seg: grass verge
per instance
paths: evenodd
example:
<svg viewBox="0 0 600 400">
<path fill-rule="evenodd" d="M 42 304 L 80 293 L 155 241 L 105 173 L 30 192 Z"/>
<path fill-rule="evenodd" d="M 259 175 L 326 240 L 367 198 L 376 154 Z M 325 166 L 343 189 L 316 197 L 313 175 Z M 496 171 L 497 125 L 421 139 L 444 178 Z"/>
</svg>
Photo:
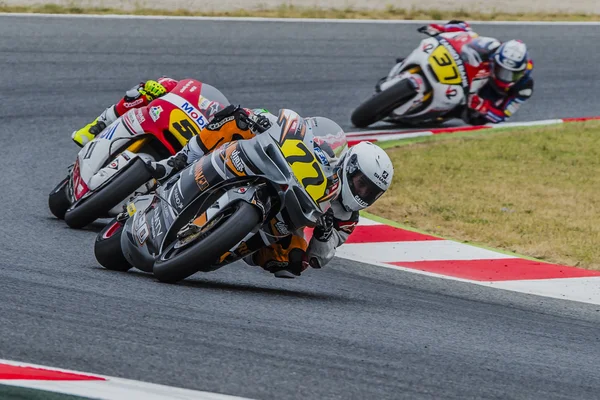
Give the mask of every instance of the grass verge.
<svg viewBox="0 0 600 400">
<path fill-rule="evenodd" d="M 545 261 L 600 270 L 600 156 L 600 122 L 586 122 L 537 127 L 475 132 L 468 136 L 440 136 L 421 138 L 419 142 L 408 144 L 388 150 L 396 168 L 393 187 L 369 211 L 380 216 L 445 237 L 450 237 L 526 255 Z"/>
<path fill-rule="evenodd" d="M 75 1 L 67 5 L 59 5 L 50 3 L 35 5 L 8 5 L 0 2 L 0 12 L 9 13 L 81 14 L 112 14 L 178 16 L 213 16 L 236 17 L 311 18 L 358 19 L 413 20 L 443 20 L 458 19 L 488 21 L 496 20 L 505 21 L 600 21 L 600 15 L 585 13 L 511 13 L 501 12 L 481 13 L 462 9 L 451 11 L 439 10 L 404 9 L 391 6 L 381 10 L 369 10 L 350 7 L 339 9 L 312 7 L 300 7 L 284 4 L 278 7 L 272 8 L 238 9 L 224 12 L 181 9 L 161 9 L 147 8 L 136 1 L 130 8 L 124 3 L 124 8 L 90 7 L 81 6 Z"/>
</svg>

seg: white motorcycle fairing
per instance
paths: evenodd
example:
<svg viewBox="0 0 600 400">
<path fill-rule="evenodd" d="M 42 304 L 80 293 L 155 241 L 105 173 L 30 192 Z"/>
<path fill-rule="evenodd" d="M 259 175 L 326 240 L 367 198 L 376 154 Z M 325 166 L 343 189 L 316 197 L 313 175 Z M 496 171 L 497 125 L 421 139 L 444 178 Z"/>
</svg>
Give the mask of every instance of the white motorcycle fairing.
<svg viewBox="0 0 600 400">
<path fill-rule="evenodd" d="M 147 161 L 156 161 L 152 155 L 145 153 L 135 153 L 126 149 L 121 151 L 137 136 L 146 135 L 134 114 L 135 110 L 131 110 L 108 126 L 93 140 L 89 142 L 79 151 L 72 173 L 72 183 L 71 198 L 73 205 L 89 196 L 108 182 L 137 158 Z M 110 211 L 109 215 L 114 216 L 121 212 L 124 201 Z M 145 183 L 136 192 L 146 193 L 149 189 Z"/>
<path fill-rule="evenodd" d="M 413 98 L 394 110 L 388 118 L 407 121 L 428 119 L 445 114 L 466 103 L 467 95 L 469 91 L 468 80 L 464 65 L 460 55 L 445 38 L 443 34 L 422 40 L 418 47 L 406 58 L 392 68 L 386 79 L 379 86 L 380 90 L 384 91 L 405 78 L 411 81 L 416 90 L 416 94 Z"/>
</svg>

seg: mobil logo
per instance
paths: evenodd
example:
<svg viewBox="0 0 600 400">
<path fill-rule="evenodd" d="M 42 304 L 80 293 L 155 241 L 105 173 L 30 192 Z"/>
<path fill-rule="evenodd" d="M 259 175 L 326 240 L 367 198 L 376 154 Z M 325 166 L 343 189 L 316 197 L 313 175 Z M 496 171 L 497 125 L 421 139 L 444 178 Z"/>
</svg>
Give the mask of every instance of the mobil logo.
<svg viewBox="0 0 600 400">
<path fill-rule="evenodd" d="M 181 96 L 173 93 L 169 93 L 159 99 L 162 101 L 165 101 L 173 105 L 182 110 L 186 114 L 197 124 L 199 128 L 203 129 L 208 125 L 207 117 L 191 103 L 188 100 Z"/>
<path fill-rule="evenodd" d="M 205 117 L 201 112 L 188 102 L 186 101 L 181 105 L 181 109 L 195 121 L 201 129 L 205 128 L 207 124 L 207 121 Z"/>
</svg>

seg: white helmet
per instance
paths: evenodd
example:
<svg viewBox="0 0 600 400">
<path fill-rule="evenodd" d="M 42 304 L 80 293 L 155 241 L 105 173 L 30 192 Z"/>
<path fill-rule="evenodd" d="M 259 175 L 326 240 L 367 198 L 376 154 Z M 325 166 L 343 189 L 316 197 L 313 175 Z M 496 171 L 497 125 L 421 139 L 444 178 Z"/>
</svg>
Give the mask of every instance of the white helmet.
<svg viewBox="0 0 600 400">
<path fill-rule="evenodd" d="M 385 151 L 379 147 L 369 142 L 362 142 L 349 149 L 340 162 L 341 166 L 340 176 L 342 187 L 340 200 L 344 208 L 348 211 L 358 211 L 368 207 L 374 203 L 389 187 L 393 178 L 394 168 L 391 160 Z"/>
</svg>

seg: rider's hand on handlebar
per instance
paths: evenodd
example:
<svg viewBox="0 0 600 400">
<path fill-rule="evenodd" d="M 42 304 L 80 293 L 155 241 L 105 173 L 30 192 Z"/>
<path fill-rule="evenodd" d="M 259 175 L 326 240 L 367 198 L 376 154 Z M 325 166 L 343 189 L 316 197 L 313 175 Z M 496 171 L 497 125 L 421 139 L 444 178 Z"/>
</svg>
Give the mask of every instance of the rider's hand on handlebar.
<svg viewBox="0 0 600 400">
<path fill-rule="evenodd" d="M 248 118 L 249 118 L 251 122 L 250 127 L 251 131 L 255 134 L 262 133 L 266 131 L 271 127 L 271 123 L 269 119 L 262 115 L 251 114 Z"/>
<path fill-rule="evenodd" d="M 138 89 L 139 93 L 146 97 L 149 102 L 163 95 L 167 92 L 166 88 L 158 82 L 153 80 L 147 80 L 143 86 Z"/>
<path fill-rule="evenodd" d="M 483 114 L 487 113 L 488 107 L 488 101 L 483 99 L 479 96 L 477 94 L 473 94 L 469 96 L 468 103 L 468 108 L 471 110 L 476 111 L 479 113 Z"/>
<path fill-rule="evenodd" d="M 334 215 L 332 209 L 330 209 L 318 219 L 317 225 L 314 229 L 313 233 L 313 237 L 317 240 L 324 242 L 328 241 L 331 236 L 333 232 L 334 226 Z"/>
</svg>

